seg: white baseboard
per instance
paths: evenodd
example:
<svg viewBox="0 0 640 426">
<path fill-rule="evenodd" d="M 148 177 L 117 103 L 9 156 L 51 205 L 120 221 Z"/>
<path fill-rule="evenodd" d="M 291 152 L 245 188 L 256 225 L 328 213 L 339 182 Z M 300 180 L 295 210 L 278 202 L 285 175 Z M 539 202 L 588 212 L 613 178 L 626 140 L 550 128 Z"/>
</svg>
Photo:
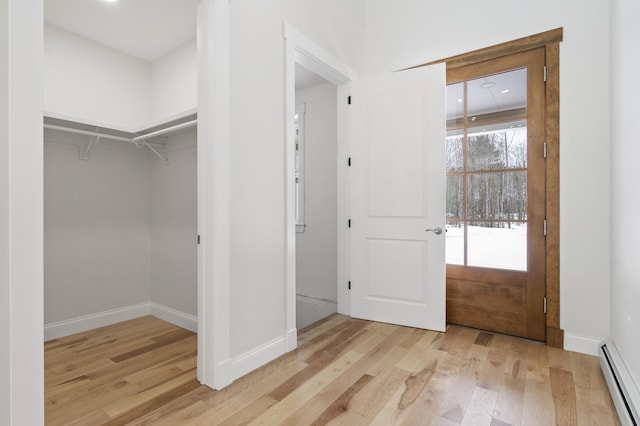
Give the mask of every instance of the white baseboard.
<svg viewBox="0 0 640 426">
<path fill-rule="evenodd" d="M 337 303 L 333 301 L 319 299 L 298 294 L 296 297 L 296 328 L 301 329 L 337 311 Z"/>
<path fill-rule="evenodd" d="M 566 350 L 594 356 L 598 356 L 599 347 L 602 339 L 571 333 L 567 333 L 565 330 L 564 339 L 564 349 Z"/>
<path fill-rule="evenodd" d="M 232 361 L 228 359 L 223 362 L 219 363 L 216 372 L 216 380 L 211 383 L 215 384 L 211 387 L 216 390 L 220 390 L 229 385 L 238 377 L 234 376 Z"/>
<path fill-rule="evenodd" d="M 154 302 L 149 302 L 150 308 L 150 314 L 158 318 L 190 331 L 197 333 L 198 325 L 197 317 L 182 312 Z"/>
<path fill-rule="evenodd" d="M 298 329 L 295 328 L 288 330 L 286 334 L 286 351 L 289 352 L 297 348 L 297 330 Z"/>
<path fill-rule="evenodd" d="M 153 302 L 145 302 L 139 304 L 123 307 L 53 323 L 45 324 L 44 329 L 44 339 L 46 341 L 114 324 L 148 315 L 152 315 L 158 318 L 191 331 L 197 332 L 197 318 L 193 316 Z"/>
<path fill-rule="evenodd" d="M 235 380 L 264 365 L 276 358 L 284 354 L 286 350 L 285 336 L 281 336 L 265 344 L 246 352 L 239 356 L 232 359 L 230 364 L 225 365 L 226 368 L 230 368 L 232 380 Z M 224 377 L 229 375 L 223 373 Z"/>
<path fill-rule="evenodd" d="M 90 330 L 141 317 L 150 314 L 150 307 L 148 302 L 138 304 L 74 318 L 58 322 L 47 324 L 44 327 L 44 339 L 46 341 Z"/>
</svg>

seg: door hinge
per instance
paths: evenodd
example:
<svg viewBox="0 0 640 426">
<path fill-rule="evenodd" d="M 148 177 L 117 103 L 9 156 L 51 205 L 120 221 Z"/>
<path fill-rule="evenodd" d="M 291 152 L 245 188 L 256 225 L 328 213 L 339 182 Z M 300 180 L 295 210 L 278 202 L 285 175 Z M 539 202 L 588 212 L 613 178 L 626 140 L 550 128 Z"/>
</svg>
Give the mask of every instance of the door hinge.
<svg viewBox="0 0 640 426">
<path fill-rule="evenodd" d="M 201 240 L 201 236 L 199 235 L 197 235 L 197 244 L 200 244 Z"/>
<path fill-rule="evenodd" d="M 349 167 L 351 167 L 351 157 L 348 157 L 348 162 L 347 160 L 348 166 Z"/>
<path fill-rule="evenodd" d="M 351 281 L 348 281 L 348 290 L 351 290 Z"/>
<path fill-rule="evenodd" d="M 348 228 L 351 228 L 351 219 L 348 219 Z"/>
<path fill-rule="evenodd" d="M 543 81 L 546 82 L 547 82 L 547 68 L 546 64 L 543 68 Z"/>
<path fill-rule="evenodd" d="M 547 145 L 546 141 L 543 145 L 543 153 L 545 160 L 547 157 Z"/>
<path fill-rule="evenodd" d="M 547 298 L 548 297 L 544 296 L 543 301 L 543 308 L 545 315 L 547 312 Z"/>
<path fill-rule="evenodd" d="M 547 222 L 546 218 L 543 222 L 543 235 L 546 236 L 547 234 Z"/>
<path fill-rule="evenodd" d="M 352 102 L 350 94 L 348 97 L 348 104 L 350 105 Z"/>
</svg>

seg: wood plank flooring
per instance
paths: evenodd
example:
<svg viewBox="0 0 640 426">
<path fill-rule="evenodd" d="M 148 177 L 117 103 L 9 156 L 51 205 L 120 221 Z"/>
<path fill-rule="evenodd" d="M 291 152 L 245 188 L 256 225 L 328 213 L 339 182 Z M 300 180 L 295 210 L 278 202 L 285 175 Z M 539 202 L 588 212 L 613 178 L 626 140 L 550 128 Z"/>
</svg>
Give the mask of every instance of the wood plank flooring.
<svg viewBox="0 0 640 426">
<path fill-rule="evenodd" d="M 196 379 L 196 335 L 152 317 L 145 317 L 51 341 L 45 344 L 45 408 L 47 425 L 327 425 L 492 425 L 615 425 L 619 423 L 596 358 L 553 348 L 525 340 L 454 326 L 442 333 L 359 320 L 335 314 L 299 332 L 299 348 L 240 379 L 219 392 L 200 385 Z"/>
</svg>

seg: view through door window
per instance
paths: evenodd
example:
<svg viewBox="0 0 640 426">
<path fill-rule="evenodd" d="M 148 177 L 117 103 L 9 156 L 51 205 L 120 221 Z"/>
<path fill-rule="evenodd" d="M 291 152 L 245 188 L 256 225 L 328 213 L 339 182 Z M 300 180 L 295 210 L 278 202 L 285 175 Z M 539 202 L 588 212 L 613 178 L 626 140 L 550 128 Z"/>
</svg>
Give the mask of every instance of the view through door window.
<svg viewBox="0 0 640 426">
<path fill-rule="evenodd" d="M 506 72 L 465 81 L 447 86 L 447 124 L 446 147 L 447 192 L 447 213 L 446 262 L 450 264 L 527 271 L 527 68 L 522 68 Z"/>
</svg>

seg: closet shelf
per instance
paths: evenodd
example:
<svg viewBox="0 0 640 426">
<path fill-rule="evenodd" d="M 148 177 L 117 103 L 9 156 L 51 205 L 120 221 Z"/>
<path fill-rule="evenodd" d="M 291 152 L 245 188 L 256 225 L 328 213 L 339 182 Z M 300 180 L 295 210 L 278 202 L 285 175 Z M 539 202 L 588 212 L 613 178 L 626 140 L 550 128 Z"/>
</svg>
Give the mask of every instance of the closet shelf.
<svg viewBox="0 0 640 426">
<path fill-rule="evenodd" d="M 178 124 L 165 128 L 151 132 L 132 138 L 134 142 L 143 140 L 163 135 L 171 133 L 185 128 L 192 127 L 197 125 L 197 119 L 195 119 L 184 123 Z"/>
<path fill-rule="evenodd" d="M 69 133 L 71 133 L 89 136 L 96 137 L 103 139 L 107 139 L 117 141 L 128 142 L 132 143 L 134 141 L 130 138 L 113 135 L 96 131 L 84 130 L 65 126 L 49 124 L 44 123 L 44 128 L 47 129 L 62 131 Z M 162 144 L 155 142 L 151 142 L 155 145 L 162 146 Z"/>
<path fill-rule="evenodd" d="M 80 159 L 88 160 L 91 147 L 102 139 L 105 139 L 136 144 L 139 149 L 146 147 L 154 154 L 160 158 L 167 164 L 169 159 L 161 152 L 165 147 L 165 143 L 149 140 L 157 137 L 173 133 L 186 128 L 192 127 L 197 125 L 197 121 L 196 114 L 192 114 L 186 117 L 166 123 L 141 132 L 131 133 L 95 126 L 91 129 L 89 125 L 77 122 L 49 117 L 44 117 L 44 128 L 54 130 L 83 135 L 92 137 L 85 147 L 80 153 Z"/>
</svg>

